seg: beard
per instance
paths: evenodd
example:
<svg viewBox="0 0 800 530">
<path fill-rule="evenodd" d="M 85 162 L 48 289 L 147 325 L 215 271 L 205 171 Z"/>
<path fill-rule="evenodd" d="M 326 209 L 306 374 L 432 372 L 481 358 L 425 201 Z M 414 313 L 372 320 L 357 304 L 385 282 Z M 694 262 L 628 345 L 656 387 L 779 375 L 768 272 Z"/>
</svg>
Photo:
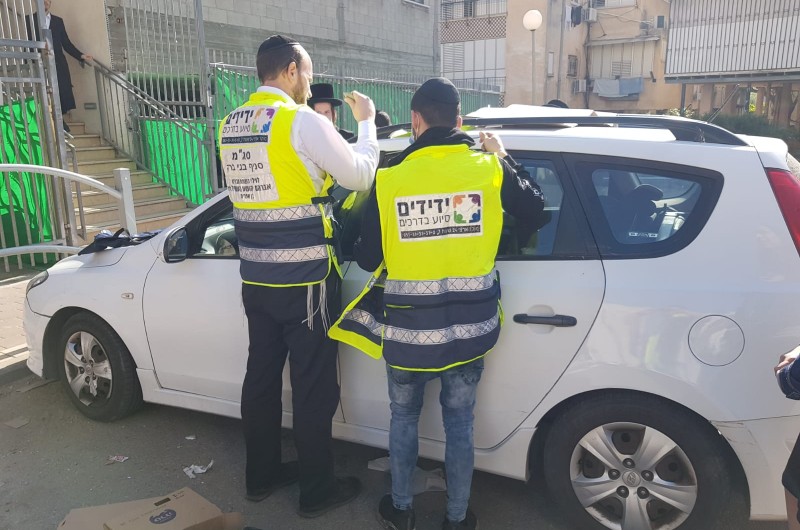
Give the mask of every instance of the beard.
<svg viewBox="0 0 800 530">
<path fill-rule="evenodd" d="M 302 86 L 304 85 L 303 80 L 299 79 L 298 80 L 294 87 L 291 95 L 293 100 L 298 104 L 303 105 L 307 104 L 308 96 L 308 91 L 307 87 Z"/>
</svg>

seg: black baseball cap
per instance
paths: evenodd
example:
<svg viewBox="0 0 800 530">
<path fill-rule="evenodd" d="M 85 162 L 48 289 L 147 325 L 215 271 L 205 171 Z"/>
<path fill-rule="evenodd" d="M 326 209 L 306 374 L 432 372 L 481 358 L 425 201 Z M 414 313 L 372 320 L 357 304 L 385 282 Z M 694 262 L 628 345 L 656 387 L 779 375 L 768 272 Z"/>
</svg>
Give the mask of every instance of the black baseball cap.
<svg viewBox="0 0 800 530">
<path fill-rule="evenodd" d="M 411 101 L 411 108 L 414 109 L 423 102 L 447 105 L 460 105 L 460 96 L 457 89 L 450 80 L 442 77 L 436 77 L 428 80 L 419 87 L 414 94 Z"/>
</svg>

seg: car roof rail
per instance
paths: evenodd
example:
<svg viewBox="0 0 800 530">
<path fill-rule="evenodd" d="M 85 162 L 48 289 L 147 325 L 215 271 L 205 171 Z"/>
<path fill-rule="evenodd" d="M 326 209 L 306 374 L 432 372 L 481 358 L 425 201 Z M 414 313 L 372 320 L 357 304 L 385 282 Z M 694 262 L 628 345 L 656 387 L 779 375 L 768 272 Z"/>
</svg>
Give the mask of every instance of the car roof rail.
<svg viewBox="0 0 800 530">
<path fill-rule="evenodd" d="M 580 126 L 614 126 L 626 128 L 641 128 L 669 130 L 677 140 L 702 143 L 712 143 L 737 146 L 744 146 L 748 145 L 744 140 L 724 128 L 704 122 L 677 117 L 658 115 L 600 115 L 598 116 L 549 116 L 527 117 L 478 118 L 464 117 L 462 125 L 477 128 L 507 128 L 511 129 L 528 128 L 562 128 Z M 378 139 L 388 138 L 391 133 L 402 129 L 411 130 L 410 124 L 400 124 L 378 128 Z"/>
</svg>

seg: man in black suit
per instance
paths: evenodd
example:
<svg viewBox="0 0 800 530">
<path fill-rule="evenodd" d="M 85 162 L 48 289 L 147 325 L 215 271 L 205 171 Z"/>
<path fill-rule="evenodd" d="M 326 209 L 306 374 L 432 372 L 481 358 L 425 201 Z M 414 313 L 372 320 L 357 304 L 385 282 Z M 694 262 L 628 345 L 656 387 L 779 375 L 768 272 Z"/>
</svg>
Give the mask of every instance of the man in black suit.
<svg viewBox="0 0 800 530">
<path fill-rule="evenodd" d="M 342 137 L 348 141 L 355 136 L 352 132 L 339 128 L 337 124 L 337 113 L 336 108 L 342 105 L 343 101 L 334 97 L 333 85 L 326 83 L 317 83 L 310 86 L 312 96 L 307 101 L 308 105 L 314 109 L 318 114 L 322 114 L 329 119 Z"/>
<path fill-rule="evenodd" d="M 92 55 L 82 53 L 71 41 L 68 36 L 63 19 L 50 13 L 51 0 L 44 0 L 45 16 L 41 24 L 43 28 L 51 30 L 52 40 L 47 42 L 49 48 L 54 54 L 62 114 L 66 114 L 76 107 L 70 73 L 67 62 L 65 52 L 82 62 L 88 60 L 92 60 Z M 39 33 L 40 22 L 38 13 L 26 16 L 26 22 L 28 33 L 28 38 L 32 40 L 41 40 Z M 70 132 L 65 121 L 64 126 L 65 131 Z"/>
</svg>

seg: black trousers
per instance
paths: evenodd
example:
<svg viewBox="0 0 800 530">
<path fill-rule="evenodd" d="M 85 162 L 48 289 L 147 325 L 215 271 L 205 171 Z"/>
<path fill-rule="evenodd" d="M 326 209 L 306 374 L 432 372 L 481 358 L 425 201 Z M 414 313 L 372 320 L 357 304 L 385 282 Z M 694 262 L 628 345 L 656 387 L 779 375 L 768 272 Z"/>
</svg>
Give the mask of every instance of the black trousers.
<svg viewBox="0 0 800 530">
<path fill-rule="evenodd" d="M 314 316 L 312 331 L 307 324 L 307 287 L 274 288 L 243 284 L 242 295 L 249 331 L 249 355 L 242 393 L 241 408 L 246 446 L 246 487 L 251 491 L 269 486 L 275 478 L 281 462 L 282 374 L 288 353 L 292 389 L 293 431 L 299 464 L 300 505 L 305 506 L 314 505 L 332 494 L 334 486 L 334 469 L 332 449 L 332 419 L 338 406 L 340 391 L 337 379 L 337 343 L 327 337 L 319 310 Z M 340 307 L 339 278 L 333 271 L 326 282 L 330 323 L 334 322 Z M 312 287 L 315 309 L 319 303 L 320 285 Z"/>
</svg>

